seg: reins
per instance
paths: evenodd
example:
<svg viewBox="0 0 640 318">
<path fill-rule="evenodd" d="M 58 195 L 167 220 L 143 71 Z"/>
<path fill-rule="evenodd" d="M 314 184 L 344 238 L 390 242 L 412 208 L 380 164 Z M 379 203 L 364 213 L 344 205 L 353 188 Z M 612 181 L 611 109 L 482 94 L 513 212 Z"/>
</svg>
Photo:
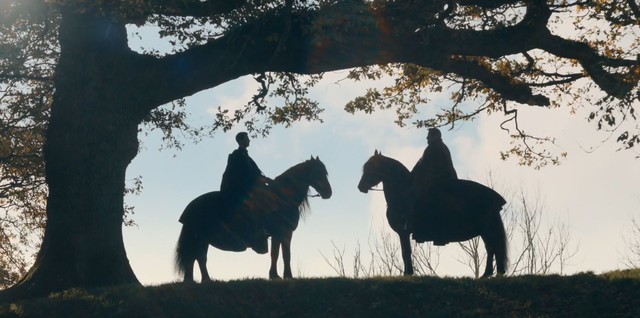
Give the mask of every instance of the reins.
<svg viewBox="0 0 640 318">
<path fill-rule="evenodd" d="M 321 197 L 321 195 L 319 194 L 309 194 L 308 197 Z M 368 189 L 371 191 L 385 191 L 382 189 L 370 188 L 372 189 Z"/>
</svg>

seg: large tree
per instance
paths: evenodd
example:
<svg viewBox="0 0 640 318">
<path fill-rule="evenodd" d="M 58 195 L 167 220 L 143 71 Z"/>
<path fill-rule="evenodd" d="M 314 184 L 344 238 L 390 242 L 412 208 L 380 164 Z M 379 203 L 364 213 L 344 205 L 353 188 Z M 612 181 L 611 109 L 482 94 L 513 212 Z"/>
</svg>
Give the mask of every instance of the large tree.
<svg viewBox="0 0 640 318">
<path fill-rule="evenodd" d="M 465 119 L 484 111 L 516 114 L 517 105 L 554 106 L 562 96 L 579 97 L 593 107 L 590 118 L 601 128 L 632 117 L 638 101 L 639 60 L 638 33 L 639 8 L 634 0 L 619 1 L 473 0 L 322 1 L 302 0 L 182 0 L 94 1 L 72 0 L 9 0 L 9 7 L 25 15 L 39 14 L 28 23 L 56 29 L 58 48 L 52 82 L 53 92 L 43 148 L 47 189 L 45 236 L 33 267 L 18 284 L 4 293 L 5 297 L 31 296 L 72 287 L 97 287 L 138 282 L 128 262 L 122 238 L 123 204 L 126 168 L 137 153 L 139 125 L 156 117 L 158 107 L 245 75 L 254 75 L 263 86 L 246 108 L 230 114 L 225 109 L 219 112 L 217 125 L 224 128 L 256 110 L 274 123 L 286 123 L 302 118 L 316 119 L 320 106 L 305 97 L 306 87 L 318 81 L 316 76 L 302 83 L 299 76 L 352 68 L 351 79 L 395 77 L 395 85 L 380 92 L 373 90 L 345 106 L 348 111 L 371 111 L 377 107 L 397 107 L 400 123 L 426 101 L 425 90 L 451 89 L 454 107 L 434 119 L 417 125 L 439 125 Z M 127 26 L 153 24 L 175 43 L 176 50 L 170 54 L 138 53 L 129 48 Z M 631 147 L 638 142 L 638 129 L 618 132 L 624 147 Z M 524 140 L 524 148 L 517 147 L 506 153 L 520 155 L 527 164 L 536 155 Z M 455 106 L 467 99 L 479 99 L 481 107 L 467 114 Z M 284 106 L 270 106 L 262 101 L 269 94 L 286 95 Z M 579 35 L 572 38 L 558 30 L 557 26 L 574 22 Z M 2 52 L 11 52 L 11 44 L 2 47 Z M 516 138 L 528 137 L 520 131 Z"/>
</svg>

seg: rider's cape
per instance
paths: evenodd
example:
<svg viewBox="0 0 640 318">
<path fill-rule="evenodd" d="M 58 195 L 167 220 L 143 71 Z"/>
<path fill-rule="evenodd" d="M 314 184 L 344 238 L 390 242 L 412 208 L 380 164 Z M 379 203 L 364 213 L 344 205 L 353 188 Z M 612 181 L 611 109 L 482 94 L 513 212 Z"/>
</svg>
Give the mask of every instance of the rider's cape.
<svg viewBox="0 0 640 318">
<path fill-rule="evenodd" d="M 502 196 L 492 189 L 474 181 L 461 179 L 444 181 L 433 188 L 427 193 L 423 193 L 416 198 L 414 207 L 416 212 L 413 227 L 414 239 L 421 241 L 441 241 L 440 245 L 447 242 L 439 239 L 448 232 L 451 227 L 465 226 L 472 223 L 479 213 L 490 213 L 499 212 L 506 201 Z"/>
</svg>

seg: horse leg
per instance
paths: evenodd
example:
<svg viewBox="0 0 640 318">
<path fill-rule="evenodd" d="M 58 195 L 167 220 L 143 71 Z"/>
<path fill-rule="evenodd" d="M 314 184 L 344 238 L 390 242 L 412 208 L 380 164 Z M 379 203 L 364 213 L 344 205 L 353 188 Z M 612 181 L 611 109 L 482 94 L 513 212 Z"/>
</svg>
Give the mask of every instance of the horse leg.
<svg viewBox="0 0 640 318">
<path fill-rule="evenodd" d="M 484 235 L 482 236 L 487 252 L 487 263 L 485 271 L 482 277 L 489 277 L 493 275 L 493 260 L 495 259 L 497 270 L 497 275 L 502 276 L 506 273 L 506 269 L 508 261 L 508 251 L 506 234 L 502 220 L 498 210 L 498 212 L 492 215 Z"/>
<path fill-rule="evenodd" d="M 489 241 L 483 237 L 483 239 L 485 246 L 487 254 L 486 259 L 486 263 L 485 270 L 482 276 L 482 278 L 488 278 L 492 276 L 493 274 L 493 260 L 495 255 L 493 243 Z"/>
<path fill-rule="evenodd" d="M 193 274 L 193 270 L 195 259 L 191 260 L 185 260 L 184 276 L 183 281 L 183 282 L 188 283 L 193 283 L 194 281 Z"/>
<path fill-rule="evenodd" d="M 193 269 L 196 256 L 196 247 L 198 239 L 197 235 L 194 233 L 195 229 L 193 227 L 183 226 L 180 233 L 176 249 L 175 262 L 177 271 L 183 273 L 183 281 L 186 283 L 190 283 L 194 282 L 193 275 Z"/>
<path fill-rule="evenodd" d="M 271 259 L 271 264 L 269 272 L 269 279 L 280 279 L 282 278 L 278 275 L 277 266 L 277 261 L 279 257 L 279 251 L 281 243 L 281 241 L 278 236 L 274 235 L 272 235 L 271 240 L 271 254 L 270 252 Z"/>
<path fill-rule="evenodd" d="M 291 245 L 292 233 L 294 232 L 288 232 L 287 235 L 286 233 L 282 242 L 282 249 L 284 265 L 283 277 L 286 279 L 289 278 L 293 278 L 291 268 L 290 262 L 291 260 L 291 248 L 290 250 Z"/>
<path fill-rule="evenodd" d="M 507 250 L 503 251 L 499 249 L 496 252 L 496 260 L 497 272 L 497 276 L 503 276 L 506 274 L 507 256 L 506 251 Z"/>
<path fill-rule="evenodd" d="M 204 283 L 205 282 L 210 282 L 212 277 L 209 277 L 209 272 L 207 269 L 207 252 L 209 249 L 209 243 L 201 239 L 194 247 L 195 253 L 195 259 L 198 263 L 198 267 L 200 268 L 200 278 L 201 276 L 200 282 Z M 191 266 L 191 274 L 193 277 L 193 266 Z"/>
<path fill-rule="evenodd" d="M 496 243 L 495 248 L 497 275 L 501 276 L 505 275 L 508 265 L 508 250 L 507 237 L 502 220 L 498 211 L 496 218 L 495 216 L 496 221 L 494 222 Z"/>
<path fill-rule="evenodd" d="M 211 280 L 206 266 L 207 260 L 208 243 L 206 242 L 205 242 L 199 246 L 198 247 L 198 251 L 196 255 L 196 260 L 198 263 L 201 275 L 201 282 L 210 282 Z"/>
<path fill-rule="evenodd" d="M 400 240 L 401 249 L 402 253 L 402 257 L 404 265 L 404 275 L 409 276 L 414 274 L 412 262 L 412 254 L 410 238 L 410 233 L 402 231 L 398 233 Z"/>
<path fill-rule="evenodd" d="M 194 283 L 193 272 L 195 258 L 193 254 L 187 248 L 183 247 L 183 249 L 177 253 L 181 253 L 181 257 L 179 261 L 178 266 L 180 266 L 182 271 L 184 275 L 183 282 L 188 283 Z"/>
</svg>

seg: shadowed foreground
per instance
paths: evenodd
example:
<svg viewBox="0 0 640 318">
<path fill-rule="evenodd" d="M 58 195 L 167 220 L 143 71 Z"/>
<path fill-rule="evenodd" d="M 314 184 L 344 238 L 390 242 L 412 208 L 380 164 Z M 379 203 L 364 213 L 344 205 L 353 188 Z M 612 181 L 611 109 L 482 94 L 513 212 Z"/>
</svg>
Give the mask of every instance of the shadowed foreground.
<svg viewBox="0 0 640 318">
<path fill-rule="evenodd" d="M 357 279 L 326 278 L 322 279 L 301 279 L 290 281 L 247 280 L 201 284 L 172 284 L 150 287 L 122 287 L 98 291 L 71 290 L 48 298 L 0 305 L 0 317 L 291 317 L 521 317 L 528 316 L 541 317 L 640 317 L 640 307 L 636 304 L 640 296 L 640 269 L 599 275 L 581 274 L 570 276 L 532 276 L 483 280 L 461 279 L 446 279 L 427 277 Z"/>
</svg>

